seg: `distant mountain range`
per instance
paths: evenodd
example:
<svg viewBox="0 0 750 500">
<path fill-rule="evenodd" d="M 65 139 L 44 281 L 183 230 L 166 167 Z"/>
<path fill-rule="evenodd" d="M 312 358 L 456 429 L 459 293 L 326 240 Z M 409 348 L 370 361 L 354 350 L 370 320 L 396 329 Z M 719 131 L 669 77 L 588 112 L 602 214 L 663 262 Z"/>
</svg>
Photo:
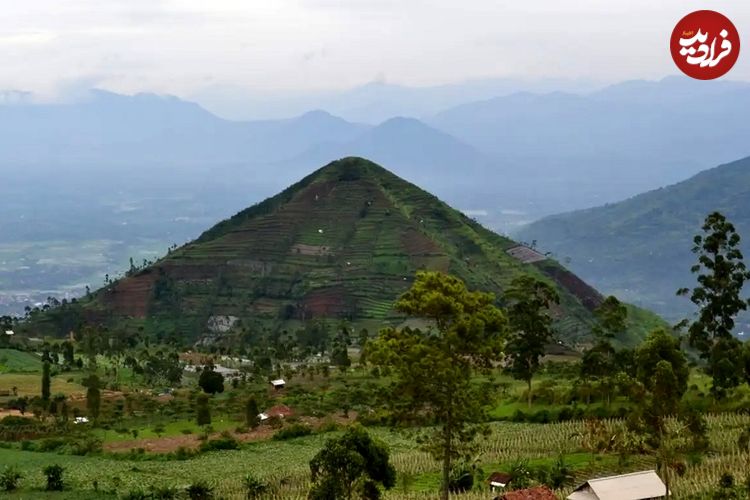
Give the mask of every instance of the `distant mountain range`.
<svg viewBox="0 0 750 500">
<path fill-rule="evenodd" d="M 220 118 L 196 104 L 176 98 L 146 94 L 127 96 L 93 90 L 87 99 L 65 104 L 35 104 L 27 94 L 4 93 L 0 99 L 0 245 L 0 313 L 8 303 L 39 300 L 49 295 L 80 293 L 84 285 L 101 283 L 102 276 L 124 270 L 130 256 L 138 261 L 161 254 L 167 246 L 192 239 L 203 228 L 288 185 L 320 165 L 345 156 L 364 156 L 388 165 L 397 175 L 420 185 L 494 229 L 506 232 L 542 216 L 611 202 L 685 178 L 718 163 L 750 155 L 749 127 L 743 113 L 750 103 L 750 84 L 726 82 L 693 82 L 674 77 L 658 82 L 631 82 L 588 93 L 513 93 L 521 82 L 493 81 L 420 89 L 378 84 L 318 99 L 316 110 L 331 104 L 329 111 L 310 111 L 292 118 L 254 121 L 233 121 Z M 384 115 L 376 125 L 347 120 L 328 113 L 363 105 Z M 584 83 L 558 82 L 560 88 L 579 92 L 593 87 Z M 555 81 L 526 87 L 546 92 Z M 422 118 L 392 117 L 420 113 Z"/>
<path fill-rule="evenodd" d="M 38 334 L 62 335 L 86 322 L 104 323 L 115 329 L 142 328 L 148 334 L 184 341 L 235 335 L 258 335 L 263 327 L 275 332 L 292 331 L 306 320 L 321 319 L 351 321 L 355 327 L 379 328 L 384 324 L 400 324 L 405 318 L 391 308 L 399 295 L 408 289 L 418 270 L 436 270 L 457 275 L 472 288 L 494 292 L 498 298 L 516 276 L 528 275 L 547 280 L 557 288 L 562 300 L 554 312 L 560 337 L 571 343 L 587 341 L 595 307 L 602 302 L 601 295 L 557 263 L 538 254 L 529 259 L 513 251 L 518 245 L 513 241 L 493 233 L 425 191 L 365 159 L 349 157 L 326 165 L 273 197 L 244 210 L 206 230 L 201 236 L 151 264 L 134 269 L 126 276 L 93 293 L 91 299 L 45 313 L 34 314 L 29 328 Z M 618 339 L 625 343 L 635 343 L 658 318 L 633 308 L 627 336 Z"/>
<path fill-rule="evenodd" d="M 695 286 L 695 277 L 689 272 L 697 257 L 691 253 L 693 235 L 699 234 L 704 219 L 710 212 L 719 211 L 728 217 L 742 237 L 746 259 L 750 259 L 750 157 L 708 170 L 680 183 L 645 193 L 619 203 L 544 218 L 522 229 L 515 236 L 527 242 L 536 241 L 540 249 L 552 251 L 557 258 L 568 263 L 571 269 L 601 290 L 655 311 L 672 320 L 688 317 L 694 309 L 689 299 L 674 296 L 678 288 Z M 743 327 L 750 336 L 750 318 L 746 316 Z"/>
<path fill-rule="evenodd" d="M 448 133 L 488 155 L 503 165 L 504 170 L 517 172 L 505 179 L 518 189 L 527 191 L 542 212 L 548 210 L 553 199 L 558 211 L 577 209 L 613 201 L 682 180 L 706 168 L 750 155 L 750 124 L 744 111 L 750 108 L 750 84 L 733 82 L 705 82 L 673 77 L 657 82 L 634 81 L 612 86 L 586 95 L 576 95 L 559 92 L 546 94 L 523 93 L 460 105 L 435 115 L 427 123 Z"/>
<path fill-rule="evenodd" d="M 431 116 L 443 110 L 468 102 L 508 95 L 521 91 L 544 93 L 555 91 L 580 92 L 591 92 L 603 86 L 595 81 L 556 79 L 529 80 L 513 78 L 487 78 L 443 85 L 415 87 L 394 84 L 383 81 L 376 81 L 350 89 L 299 93 L 284 91 L 259 93 L 236 86 L 210 86 L 186 97 L 201 104 L 218 115 L 236 120 L 276 119 L 299 115 L 311 109 L 324 109 L 349 121 L 373 124 L 377 124 L 396 116 L 404 116 L 417 118 Z"/>
</svg>

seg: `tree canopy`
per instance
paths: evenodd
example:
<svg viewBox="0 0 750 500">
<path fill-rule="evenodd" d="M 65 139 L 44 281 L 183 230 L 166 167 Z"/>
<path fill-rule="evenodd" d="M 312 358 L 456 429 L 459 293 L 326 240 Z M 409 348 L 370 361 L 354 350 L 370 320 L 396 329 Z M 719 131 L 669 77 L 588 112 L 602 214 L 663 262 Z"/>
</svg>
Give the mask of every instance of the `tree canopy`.
<svg viewBox="0 0 750 500">
<path fill-rule="evenodd" d="M 742 346 L 733 335 L 736 315 L 747 309 L 750 300 L 741 297 L 743 286 L 750 277 L 750 273 L 743 262 L 743 255 L 740 249 L 741 238 L 736 232 L 733 224 L 717 211 L 707 216 L 702 227 L 703 234 L 695 235 L 693 251 L 698 257 L 698 262 L 690 269 L 697 277 L 698 286 L 691 290 L 684 288 L 677 291 L 678 295 L 690 295 L 690 299 L 699 309 L 698 318 L 689 325 L 688 329 L 690 345 L 699 351 L 702 358 L 707 360 L 709 373 L 713 376 L 712 392 L 722 398 L 728 389 L 735 387 L 741 383 L 742 363 Z"/>
<path fill-rule="evenodd" d="M 510 329 L 510 336 L 506 351 L 510 361 L 508 368 L 509 373 L 516 379 L 526 381 L 528 386 L 527 393 L 528 405 L 531 406 L 531 383 L 533 375 L 539 368 L 541 359 L 544 354 L 546 345 L 552 340 L 553 336 L 552 318 L 549 313 L 549 308 L 554 304 L 559 304 L 559 296 L 553 287 L 546 282 L 524 275 L 513 280 L 510 287 L 506 291 L 503 296 L 506 303 Z"/>
<path fill-rule="evenodd" d="M 482 403 L 488 396 L 471 381 L 475 372 L 491 368 L 500 359 L 504 345 L 506 322 L 504 314 L 494 306 L 494 298 L 492 294 L 468 290 L 460 279 L 437 272 L 419 272 L 411 288 L 396 303 L 396 309 L 413 317 L 422 318 L 428 323 L 424 329 L 400 328 L 386 328 L 370 346 L 369 360 L 378 365 L 391 367 L 394 377 L 388 392 L 388 402 L 396 420 L 401 422 L 434 424 L 438 425 L 428 439 L 426 448 L 438 460 L 442 461 L 442 498 L 447 498 L 452 461 L 460 457 L 474 437 L 477 429 L 472 424 L 480 421 L 482 416 Z"/>
<path fill-rule="evenodd" d="M 352 426 L 340 437 L 328 440 L 322 450 L 317 453 L 310 463 L 313 485 L 308 497 L 312 500 L 349 500 L 356 499 L 377 500 L 380 496 L 380 488 L 391 489 L 396 483 L 396 471 L 389 461 L 389 451 L 385 444 L 370 436 L 361 426 Z"/>
</svg>

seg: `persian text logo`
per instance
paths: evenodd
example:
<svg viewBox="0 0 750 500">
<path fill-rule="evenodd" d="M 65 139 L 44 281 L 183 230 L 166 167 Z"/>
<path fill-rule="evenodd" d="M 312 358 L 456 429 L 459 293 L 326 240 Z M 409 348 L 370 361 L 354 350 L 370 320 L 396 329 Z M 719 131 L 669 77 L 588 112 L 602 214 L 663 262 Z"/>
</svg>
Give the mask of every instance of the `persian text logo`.
<svg viewBox="0 0 750 500">
<path fill-rule="evenodd" d="M 704 80 L 714 79 L 723 76 L 732 68 L 738 59 L 740 48 L 740 37 L 733 23 L 725 16 L 717 12 L 708 10 L 701 10 L 689 14 L 680 20 L 674 28 L 670 42 L 670 49 L 674 62 L 682 72 L 693 78 Z"/>
</svg>

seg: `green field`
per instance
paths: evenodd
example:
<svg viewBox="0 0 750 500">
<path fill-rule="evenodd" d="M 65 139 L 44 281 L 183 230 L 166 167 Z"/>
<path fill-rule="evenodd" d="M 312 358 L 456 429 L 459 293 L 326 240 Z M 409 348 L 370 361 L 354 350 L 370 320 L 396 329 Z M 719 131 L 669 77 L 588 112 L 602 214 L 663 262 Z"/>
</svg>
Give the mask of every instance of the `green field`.
<svg viewBox="0 0 750 500">
<path fill-rule="evenodd" d="M 81 457 L 22 451 L 15 449 L 0 449 L 0 464 L 13 464 L 22 472 L 21 491 L 9 498 L 46 498 L 40 491 L 45 482 L 40 470 L 46 465 L 59 464 L 64 466 L 69 498 L 109 498 L 152 485 L 183 487 L 198 480 L 207 480 L 215 486 L 218 499 L 243 499 L 242 479 L 249 472 L 276 486 L 276 498 L 302 499 L 309 484 L 308 461 L 332 434 L 319 434 L 284 442 L 268 441 L 246 444 L 238 451 L 211 452 L 191 459 L 180 461 L 111 459 L 103 456 Z M 647 469 L 654 467 L 653 458 L 646 456 L 634 456 L 623 462 L 615 455 L 587 451 L 586 425 L 580 421 L 554 424 L 525 424 L 499 423 L 491 424 L 492 435 L 480 441 L 475 455 L 485 476 L 496 470 L 506 470 L 519 458 L 529 459 L 529 467 L 549 465 L 562 453 L 567 463 L 573 469 L 576 483 L 595 476 Z M 749 416 L 722 415 L 709 417 L 709 432 L 713 452 L 698 463 L 690 463 L 684 477 L 675 476 L 672 481 L 675 498 L 684 498 L 701 492 L 717 482 L 721 473 L 730 472 L 740 479 L 745 477 L 750 454 L 738 450 L 736 443 L 740 430 L 750 425 Z M 393 461 L 399 474 L 398 485 L 385 497 L 396 499 L 419 498 L 434 498 L 438 485 L 438 464 L 419 449 L 412 434 L 379 429 L 369 429 L 390 446 Z M 485 489 L 458 496 L 467 499 L 487 498 Z M 618 422 L 610 421 L 605 425 L 616 433 Z M 57 494 L 53 498 L 66 498 L 65 494 Z M 95 480 L 98 493 L 93 491 Z M 560 494 L 570 491 L 568 486 Z"/>
<path fill-rule="evenodd" d="M 18 396 L 39 396 L 41 389 L 41 379 L 39 374 L 32 374 L 4 373 L 0 375 L 0 391 L 6 390 L 11 391 L 15 386 Z M 68 381 L 69 376 L 62 375 L 51 378 L 51 394 L 61 394 L 72 395 L 85 393 L 85 389 L 77 383 Z"/>
<path fill-rule="evenodd" d="M 36 372 L 41 370 L 42 364 L 40 357 L 30 353 L 13 349 L 0 349 L 0 374 L 11 372 Z"/>
</svg>

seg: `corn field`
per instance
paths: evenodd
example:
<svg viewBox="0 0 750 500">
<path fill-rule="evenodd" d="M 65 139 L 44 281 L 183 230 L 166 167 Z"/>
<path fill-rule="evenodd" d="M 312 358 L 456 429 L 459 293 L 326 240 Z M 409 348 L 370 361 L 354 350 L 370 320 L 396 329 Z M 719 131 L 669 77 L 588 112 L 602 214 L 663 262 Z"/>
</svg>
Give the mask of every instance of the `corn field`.
<svg viewBox="0 0 750 500">
<path fill-rule="evenodd" d="M 243 481 L 246 474 L 251 473 L 273 487 L 267 499 L 304 499 L 309 488 L 309 461 L 331 435 L 322 434 L 285 442 L 261 442 L 237 451 L 214 452 L 184 461 L 140 460 L 116 460 L 94 456 L 78 457 L 0 449 L 0 466 L 14 463 L 24 475 L 21 488 L 40 488 L 43 484 L 41 467 L 58 462 L 66 468 L 66 480 L 72 489 L 91 489 L 95 479 L 98 490 L 118 494 L 151 486 L 172 486 L 181 488 L 198 480 L 204 480 L 214 485 L 217 498 L 233 500 L 246 498 Z M 637 455 L 622 463 L 615 454 L 593 450 L 591 441 L 591 423 L 577 421 L 553 424 L 497 423 L 491 425 L 492 434 L 480 439 L 475 455 L 485 477 L 519 459 L 550 461 L 562 454 L 568 459 L 577 457 L 583 465 L 575 468 L 574 485 L 590 478 L 655 468 L 655 460 L 649 456 Z M 676 500 L 702 493 L 716 485 L 722 474 L 731 472 L 738 481 L 744 481 L 750 468 L 750 455 L 740 450 L 737 442 L 741 432 L 750 426 L 750 415 L 723 414 L 708 417 L 711 450 L 699 463 L 689 464 L 683 476 L 671 475 L 670 484 Z M 398 473 L 397 485 L 383 496 L 387 499 L 403 500 L 436 498 L 440 467 L 429 455 L 421 451 L 411 435 L 380 429 L 370 430 L 389 444 L 393 463 Z M 485 484 L 477 484 L 475 491 L 453 496 L 463 500 L 492 498 Z M 623 425 L 622 421 L 609 420 L 600 422 L 597 433 L 614 436 Z M 573 489 L 572 485 L 558 492 L 562 499 Z"/>
</svg>

